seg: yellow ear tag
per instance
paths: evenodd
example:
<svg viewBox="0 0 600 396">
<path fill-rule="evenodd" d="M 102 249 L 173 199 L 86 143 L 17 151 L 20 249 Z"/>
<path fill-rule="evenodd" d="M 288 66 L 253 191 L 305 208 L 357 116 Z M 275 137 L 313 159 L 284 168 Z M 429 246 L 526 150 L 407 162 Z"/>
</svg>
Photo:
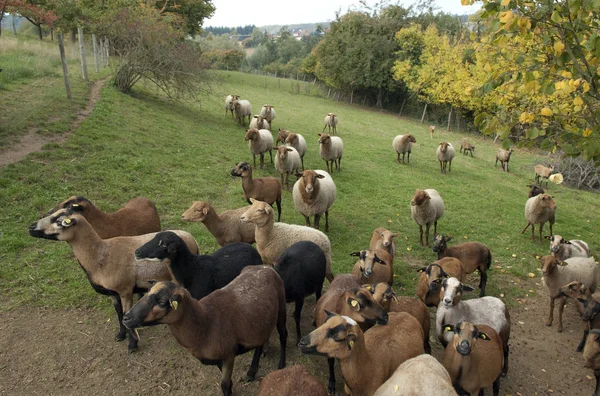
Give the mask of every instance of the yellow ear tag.
<svg viewBox="0 0 600 396">
<path fill-rule="evenodd" d="M 485 333 L 481 333 L 479 337 L 484 340 L 490 339 L 489 338 Z"/>
<path fill-rule="evenodd" d="M 175 310 L 177 310 L 178 306 L 178 302 L 176 301 L 172 301 L 171 303 L 171 307 Z"/>
<path fill-rule="evenodd" d="M 352 300 L 351 302 L 351 306 L 354 308 L 357 308 L 358 306 L 358 302 L 356 300 Z"/>
<path fill-rule="evenodd" d="M 70 206 L 74 207 L 78 207 L 81 205 L 77 204 L 73 204 Z"/>
<path fill-rule="evenodd" d="M 62 223 L 64 224 L 62 225 L 66 224 L 69 225 L 67 224 L 71 224 L 72 220 L 71 222 L 71 219 L 67 218 L 65 219 L 64 219 Z"/>
<path fill-rule="evenodd" d="M 350 348 L 353 348 L 354 344 L 354 341 L 349 341 L 349 344 Z"/>
<path fill-rule="evenodd" d="M 452 331 L 452 327 L 450 326 L 446 326 L 444 329 L 444 331 Z"/>
</svg>

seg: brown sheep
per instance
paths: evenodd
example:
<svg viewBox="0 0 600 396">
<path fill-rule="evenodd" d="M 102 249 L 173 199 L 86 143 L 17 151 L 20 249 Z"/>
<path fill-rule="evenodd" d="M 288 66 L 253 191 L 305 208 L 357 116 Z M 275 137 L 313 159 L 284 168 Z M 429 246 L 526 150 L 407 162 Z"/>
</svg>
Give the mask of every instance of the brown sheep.
<svg viewBox="0 0 600 396">
<path fill-rule="evenodd" d="M 239 177 L 242 178 L 242 185 L 244 193 L 244 197 L 249 204 L 251 204 L 250 199 L 253 199 L 266 202 L 270 205 L 276 203 L 278 211 L 278 221 L 281 221 L 281 212 L 282 186 L 279 180 L 273 177 L 252 178 L 252 168 L 248 162 L 239 162 L 231 172 L 231 176 Z"/>
<path fill-rule="evenodd" d="M 592 295 L 591 291 L 582 282 L 574 281 L 560 287 L 558 293 L 560 297 L 568 297 L 577 300 L 576 305 L 577 308 L 584 321 L 584 331 L 582 339 L 576 350 L 577 352 L 581 352 L 585 345 L 588 334 L 591 329 L 600 329 L 600 315 L 596 315 L 600 310 L 600 293 L 595 293 Z M 584 319 L 584 308 L 588 312 Z"/>
<path fill-rule="evenodd" d="M 271 372 L 262 379 L 258 392 L 258 396 L 328 396 L 327 390 L 323 384 L 314 376 L 307 371 L 302 365 L 298 364 L 293 366 Z"/>
<path fill-rule="evenodd" d="M 290 131 L 279 128 L 278 131 L 278 135 L 276 141 L 276 143 L 285 143 L 286 140 L 290 132 Z"/>
<path fill-rule="evenodd" d="M 375 251 L 367 250 L 358 251 L 350 254 L 352 256 L 359 257 L 352 270 L 352 275 L 356 276 L 361 284 L 383 282 L 393 285 L 393 258 L 386 250 L 380 249 L 373 250 Z"/>
<path fill-rule="evenodd" d="M 378 227 L 372 232 L 372 236 L 370 241 L 369 250 L 382 249 L 386 250 L 394 259 L 396 253 L 396 245 L 394 239 L 400 233 L 394 233 L 382 227 Z"/>
<path fill-rule="evenodd" d="M 546 186 L 548 189 L 548 179 L 552 173 L 555 169 L 554 165 L 549 166 L 551 167 L 546 167 L 540 164 L 539 164 L 535 166 L 535 183 L 541 186 L 542 182 L 542 179 L 546 179 Z"/>
<path fill-rule="evenodd" d="M 511 155 L 514 151 L 513 149 L 508 150 L 500 149 L 497 152 L 495 166 L 496 168 L 499 160 L 501 163 L 501 167 L 503 171 L 509 172 L 509 168 L 508 166 Z"/>
<path fill-rule="evenodd" d="M 418 270 L 421 274 L 417 284 L 416 293 L 423 303 L 430 307 L 437 307 L 441 301 L 440 292 L 440 288 L 443 278 L 454 277 L 463 282 L 465 278 L 465 272 L 464 267 L 459 259 L 451 257 L 444 257 Z"/>
<path fill-rule="evenodd" d="M 459 151 L 465 155 L 468 155 L 467 151 L 468 152 L 472 155 L 470 156 L 473 157 L 473 151 L 475 150 L 475 146 L 470 143 L 471 142 L 466 141 L 462 141 L 461 143 L 461 147 Z M 464 149 L 464 153 L 463 151 Z"/>
<path fill-rule="evenodd" d="M 588 334 L 583 352 L 583 357 L 585 361 L 584 367 L 589 368 L 594 370 L 594 374 L 596 378 L 596 383 L 594 395 L 600 395 L 600 329 L 594 329 Z"/>
<path fill-rule="evenodd" d="M 544 194 L 544 190 L 541 186 L 533 185 L 527 185 L 530 189 L 528 193 L 528 198 L 534 197 L 541 194 Z"/>
</svg>

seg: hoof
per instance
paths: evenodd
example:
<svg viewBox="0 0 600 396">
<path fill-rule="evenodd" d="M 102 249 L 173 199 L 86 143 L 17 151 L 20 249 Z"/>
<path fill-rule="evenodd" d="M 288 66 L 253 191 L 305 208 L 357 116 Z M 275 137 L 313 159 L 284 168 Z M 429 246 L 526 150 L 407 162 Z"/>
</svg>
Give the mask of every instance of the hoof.
<svg viewBox="0 0 600 396">
<path fill-rule="evenodd" d="M 120 342 L 124 341 L 126 338 L 126 333 L 118 333 L 115 337 L 115 341 Z"/>
<path fill-rule="evenodd" d="M 129 355 L 133 354 L 137 351 L 137 347 L 133 348 L 128 348 L 128 353 Z"/>
</svg>

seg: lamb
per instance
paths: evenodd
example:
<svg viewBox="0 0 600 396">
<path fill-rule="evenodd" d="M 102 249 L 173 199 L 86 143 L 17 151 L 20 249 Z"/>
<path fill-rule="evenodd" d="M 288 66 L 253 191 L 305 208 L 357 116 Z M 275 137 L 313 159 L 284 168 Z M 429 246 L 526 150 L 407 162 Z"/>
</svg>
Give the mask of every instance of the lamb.
<svg viewBox="0 0 600 396">
<path fill-rule="evenodd" d="M 305 240 L 311 241 L 317 244 L 323 251 L 326 257 L 326 276 L 330 283 L 334 278 L 331 268 L 331 245 L 327 236 L 320 231 L 304 226 L 281 223 L 274 223 L 274 210 L 267 203 L 262 201 L 251 199 L 252 206 L 241 216 L 241 221 L 255 224 L 255 231 L 256 247 L 264 263 L 270 265 L 277 261 L 286 249 L 297 242 Z"/>
<path fill-rule="evenodd" d="M 296 324 L 296 343 L 300 341 L 301 336 L 300 325 L 301 313 L 305 298 L 314 293 L 317 301 L 320 299 L 326 271 L 326 259 L 325 255 L 320 247 L 311 241 L 300 241 L 285 250 L 281 256 L 273 265 L 283 280 L 285 288 L 286 302 L 295 302 L 295 307 L 294 316 Z"/>
<path fill-rule="evenodd" d="M 335 201 L 337 192 L 336 186 L 332 178 L 327 172 L 320 170 L 306 170 L 295 174 L 299 178 L 293 186 L 293 199 L 295 208 L 304 216 L 307 228 L 311 226 L 310 217 L 314 216 L 314 226 L 318 231 L 319 227 L 320 217 L 325 213 L 325 231 L 329 232 L 328 215 L 329 209 Z"/>
<path fill-rule="evenodd" d="M 352 273 L 358 279 L 361 284 L 383 282 L 393 285 L 393 258 L 388 252 L 382 249 L 378 249 L 373 251 L 369 250 L 364 250 L 351 253 L 350 255 L 353 256 L 359 257 L 353 268 Z"/>
<path fill-rule="evenodd" d="M 549 221 L 550 232 L 551 236 L 553 232 L 552 228 L 555 221 L 556 204 L 551 196 L 547 194 L 540 194 L 527 200 L 525 207 L 525 217 L 528 223 L 521 233 L 523 234 L 531 224 L 532 230 L 532 241 L 535 241 L 535 224 L 540 224 L 539 231 L 539 241 L 541 244 L 544 224 Z"/>
<path fill-rule="evenodd" d="M 562 261 L 572 257 L 590 257 L 590 250 L 588 244 L 582 240 L 565 240 L 561 235 L 552 235 L 543 237 L 550 241 L 550 247 L 551 255 Z"/>
<path fill-rule="evenodd" d="M 273 106 L 268 104 L 266 104 L 261 108 L 260 115 L 260 116 L 264 117 L 267 121 L 269 125 L 269 129 L 271 128 L 272 122 L 276 117 L 276 113 Z"/>
<path fill-rule="evenodd" d="M 394 238 L 400 234 L 398 233 L 394 233 L 382 227 L 377 227 L 372 233 L 369 250 L 384 249 L 394 258 L 396 254 L 396 246 Z"/>
<path fill-rule="evenodd" d="M 508 165 L 511 155 L 514 151 L 513 149 L 508 150 L 500 149 L 497 152 L 495 166 L 496 168 L 499 160 L 501 163 L 501 167 L 503 171 L 509 172 L 509 168 Z"/>
<path fill-rule="evenodd" d="M 273 177 L 252 178 L 252 167 L 246 162 L 239 162 L 231 172 L 231 176 L 242 177 L 242 185 L 244 193 L 244 197 L 250 204 L 252 199 L 263 201 L 271 205 L 276 202 L 278 213 L 278 222 L 281 218 L 281 205 L 282 187 L 280 181 Z"/>
<path fill-rule="evenodd" d="M 249 125 L 249 129 L 259 129 L 270 130 L 270 126 L 268 122 L 265 118 L 260 115 L 254 115 Z"/>
<path fill-rule="evenodd" d="M 307 147 L 306 142 L 304 138 L 301 134 L 290 132 L 285 139 L 285 143 L 295 148 L 298 152 L 300 156 L 302 165 L 302 171 L 304 168 L 303 158 L 306 152 Z"/>
<path fill-rule="evenodd" d="M 329 134 L 333 128 L 333 135 L 337 134 L 336 133 L 336 128 L 338 121 L 338 117 L 333 113 L 328 113 L 324 120 L 325 125 L 322 132 L 324 132 L 325 128 L 329 128 L 328 130 Z"/>
<path fill-rule="evenodd" d="M 548 189 L 548 179 L 552 173 L 555 169 L 554 165 L 549 166 L 551 167 L 546 167 L 540 164 L 539 164 L 535 166 L 535 183 L 540 185 L 541 187 L 542 179 L 546 179 L 546 186 Z"/>
<path fill-rule="evenodd" d="M 382 385 L 375 392 L 374 396 L 388 396 L 392 395 L 415 396 L 427 395 L 448 396 L 456 396 L 457 394 L 453 387 L 449 374 L 443 366 L 434 358 L 428 355 L 421 355 L 407 360 L 399 366 L 391 377 Z"/>
<path fill-rule="evenodd" d="M 284 173 L 285 175 L 285 185 L 288 190 L 290 189 L 289 182 L 290 173 L 294 172 L 294 173 L 298 172 L 301 162 L 300 156 L 295 148 L 282 145 L 277 147 L 276 151 L 277 151 L 275 159 L 275 166 L 276 170 L 280 173 L 281 179 L 281 185 L 284 185 Z"/>
<path fill-rule="evenodd" d="M 437 149 L 437 157 L 440 164 L 441 173 L 446 174 L 446 169 L 451 172 L 451 163 L 454 157 L 455 153 L 454 148 L 451 143 L 447 142 L 441 142 Z"/>
<path fill-rule="evenodd" d="M 240 215 L 250 207 L 246 206 L 238 209 L 225 211 L 220 214 L 217 213 L 209 202 L 199 201 L 195 201 L 181 216 L 182 220 L 188 222 L 202 222 L 207 229 L 216 239 L 217 243 L 221 246 L 236 242 L 244 242 L 250 244 L 255 243 L 254 230 L 254 226 L 240 221 Z"/>
<path fill-rule="evenodd" d="M 173 279 L 186 288 L 194 299 L 202 299 L 215 290 L 223 288 L 239 275 L 246 266 L 261 265 L 262 261 L 256 249 L 248 244 L 240 242 L 229 244 L 217 250 L 211 255 L 199 255 L 191 253 L 182 239 L 173 232 L 166 231 L 155 234 L 154 238 L 135 250 L 135 256 L 137 260 L 160 260 L 169 259 L 168 269 Z"/>
<path fill-rule="evenodd" d="M 593 369 L 596 380 L 596 384 L 594 394 L 596 396 L 600 395 L 600 329 L 594 329 L 588 334 L 583 352 L 583 356 L 585 361 L 584 367 Z"/>
<path fill-rule="evenodd" d="M 405 163 L 405 156 L 407 152 L 408 154 L 407 163 L 411 162 L 410 161 L 410 156 L 413 143 L 416 143 L 416 140 L 412 134 L 407 134 L 403 135 L 397 135 L 393 140 L 392 145 L 393 149 L 397 152 L 397 162 L 400 163 L 400 154 L 402 154 L 402 163 Z"/>
<path fill-rule="evenodd" d="M 252 110 L 251 103 L 247 100 L 241 100 L 237 99 L 239 100 L 234 100 L 232 105 L 235 118 L 240 126 L 245 125 L 245 118 L 248 117 L 248 125 L 252 116 Z"/>
<path fill-rule="evenodd" d="M 342 139 L 336 136 L 331 136 L 325 133 L 321 133 L 323 134 L 318 134 L 319 138 L 318 142 L 320 145 L 320 155 L 322 159 L 326 161 L 327 172 L 333 173 L 333 169 L 334 163 L 337 170 L 341 170 L 341 161 L 343 154 L 343 143 Z"/>
<path fill-rule="evenodd" d="M 363 333 L 357 322 L 349 317 L 327 312 L 328 316 L 327 321 L 311 333 L 303 338 L 298 346 L 303 354 L 325 354 L 329 357 L 338 359 L 345 384 L 345 390 L 347 394 L 356 395 L 372 395 L 394 372 L 405 361 L 423 353 L 423 344 L 414 341 L 423 338 L 423 331 L 421 326 L 415 318 L 406 313 L 390 313 L 388 323 L 384 326 L 376 326 Z"/>
<path fill-rule="evenodd" d="M 565 261 L 559 261 L 554 256 L 544 256 L 540 259 L 541 263 L 542 276 L 545 287 L 548 292 L 550 300 L 550 309 L 546 323 L 547 327 L 552 325 L 555 299 L 559 299 L 558 320 L 558 331 L 562 333 L 562 315 L 564 307 L 565 298 L 559 295 L 559 288 L 573 281 L 578 281 L 585 285 L 593 294 L 600 278 L 600 271 L 593 258 L 588 258 L 576 257 L 570 258 Z"/>
<path fill-rule="evenodd" d="M 151 233 L 138 236 L 125 236 L 106 239 L 101 238 L 83 216 L 72 209 L 60 209 L 50 215 L 32 224 L 29 229 L 30 235 L 34 237 L 67 242 L 71 246 L 74 255 L 83 269 L 92 287 L 98 293 L 110 296 L 117 314 L 120 328 L 116 337 L 116 341 L 124 341 L 127 332 L 129 336 L 128 352 L 132 353 L 137 349 L 138 337 L 134 332 L 126 330 L 123 324 L 123 313 L 129 310 L 133 304 L 133 293 L 144 291 L 150 287 L 149 280 L 170 280 L 171 276 L 164 263 L 155 261 L 135 261 L 134 256 L 135 249 L 152 239 L 157 233 Z M 182 238 L 193 253 L 198 253 L 199 248 L 194 238 L 188 233 L 184 231 L 173 231 Z"/>
<path fill-rule="evenodd" d="M 239 95 L 233 94 L 231 94 L 226 96 L 225 101 L 225 112 L 226 116 L 230 111 L 231 113 L 232 119 L 234 116 L 234 111 L 233 102 L 237 100 L 239 100 Z"/>
<path fill-rule="evenodd" d="M 262 169 L 264 166 L 264 155 L 267 151 L 269 153 L 272 164 L 273 162 L 272 154 L 273 146 L 273 138 L 270 131 L 265 129 L 258 129 L 254 128 L 252 129 L 248 129 L 245 135 L 244 139 L 247 141 L 254 160 L 254 167 L 256 167 L 256 155 L 260 155 L 260 168 Z"/>
<path fill-rule="evenodd" d="M 472 291 L 475 289 L 462 283 L 457 279 L 452 277 L 443 281 L 441 293 L 443 298 L 438 307 L 436 314 L 436 333 L 441 343 L 445 347 L 451 342 L 453 337 L 443 330 L 448 325 L 456 325 L 462 321 L 467 321 L 481 325 L 486 325 L 494 329 L 502 341 L 502 345 L 504 356 L 504 362 L 502 370 L 502 376 L 506 375 L 508 371 L 508 365 L 509 347 L 508 343 L 510 335 L 510 315 L 504 303 L 498 298 L 489 296 L 463 301 L 461 300 L 463 291 Z"/>
<path fill-rule="evenodd" d="M 437 232 L 437 221 L 443 216 L 445 208 L 444 203 L 439 193 L 434 189 L 426 189 L 424 190 L 416 190 L 412 200 L 411 201 L 411 215 L 413 220 L 419 225 L 420 231 L 420 245 L 423 246 L 423 225 L 426 225 L 426 245 L 429 246 L 429 230 L 432 223 L 434 224 L 434 236 Z"/>
<path fill-rule="evenodd" d="M 264 266 L 249 266 L 227 286 L 212 293 L 200 300 L 195 300 L 185 288 L 172 282 L 159 282 L 129 311 L 125 314 L 124 322 L 128 328 L 135 328 L 147 323 L 163 323 L 168 324 L 172 334 L 178 342 L 192 353 L 202 364 L 217 365 L 222 372 L 221 387 L 223 395 L 232 395 L 232 375 L 235 356 L 254 349 L 254 354 L 246 380 L 251 381 L 255 379 L 263 346 L 267 344 L 274 329 L 278 329 L 280 344 L 280 354 L 278 368 L 284 368 L 286 360 L 286 343 L 287 339 L 285 294 L 283 282 L 272 267 Z"/>
<path fill-rule="evenodd" d="M 487 282 L 487 271 L 491 267 L 492 257 L 491 250 L 485 245 L 479 242 L 466 242 L 454 246 L 448 247 L 446 243 L 453 239 L 447 236 L 435 234 L 432 250 L 437 253 L 439 259 L 446 257 L 454 257 L 460 260 L 464 268 L 466 274 L 473 273 L 476 269 L 480 275 L 480 281 L 479 285 L 480 291 L 479 297 L 485 296 L 485 290 Z"/>
<path fill-rule="evenodd" d="M 161 231 L 161 226 L 160 219 L 156 208 L 153 202 L 146 198 L 140 197 L 132 199 L 126 203 L 124 207 L 113 213 L 107 213 L 103 212 L 90 201 L 86 198 L 82 196 L 73 196 L 60 203 L 46 214 L 47 216 L 63 208 L 70 209 L 81 214 L 90 224 L 102 239 L 106 239 L 121 236 L 128 236 L 141 235 Z"/>
<path fill-rule="evenodd" d="M 374 298 L 381 306 L 385 312 L 404 312 L 408 313 L 417 319 L 423 328 L 424 336 L 424 347 L 425 353 L 431 353 L 431 348 L 429 343 L 430 325 L 430 314 L 426 305 L 420 300 L 414 297 L 404 296 L 397 296 L 390 285 L 384 282 L 378 282 L 380 283 L 368 284 L 361 286 L 372 293 Z"/>
<path fill-rule="evenodd" d="M 435 131 L 435 127 L 434 125 L 430 125 L 429 128 L 430 136 L 433 140 L 434 133 Z"/>
<path fill-rule="evenodd" d="M 472 395 L 478 394 L 482 395 L 484 389 L 493 384 L 493 396 L 499 395 L 500 380 L 503 364 L 503 351 L 502 340 L 493 328 L 480 324 L 475 325 L 467 321 L 462 321 L 454 325 L 444 325 L 444 331 L 454 333 L 451 344 L 447 346 L 444 353 L 443 364 L 448 372 L 457 391 Z"/>
<path fill-rule="evenodd" d="M 441 301 L 440 288 L 444 278 L 455 277 L 462 283 L 466 277 L 465 269 L 462 263 L 459 259 L 451 257 L 445 257 L 417 270 L 421 274 L 416 289 L 416 294 L 425 305 L 429 307 L 437 307 Z"/>
<path fill-rule="evenodd" d="M 295 396 L 299 396 L 303 395 L 310 396 L 328 396 L 327 390 L 323 384 L 314 376 L 307 371 L 302 365 L 298 364 L 293 366 L 271 372 L 262 379 L 258 392 L 258 396 L 280 396 L 284 395 Z"/>
<path fill-rule="evenodd" d="M 464 154 L 464 155 L 468 155 L 467 151 L 468 152 L 472 155 L 470 156 L 473 157 L 473 151 L 475 150 L 475 146 L 473 146 L 470 142 L 466 141 L 462 141 L 461 144 L 460 152 Z M 464 149 L 464 153 L 463 151 Z"/>
<path fill-rule="evenodd" d="M 528 193 L 528 198 L 531 198 L 541 194 L 544 194 L 544 191 L 542 187 L 541 186 L 533 185 L 528 185 L 526 186 L 530 188 L 530 190 Z"/>
</svg>

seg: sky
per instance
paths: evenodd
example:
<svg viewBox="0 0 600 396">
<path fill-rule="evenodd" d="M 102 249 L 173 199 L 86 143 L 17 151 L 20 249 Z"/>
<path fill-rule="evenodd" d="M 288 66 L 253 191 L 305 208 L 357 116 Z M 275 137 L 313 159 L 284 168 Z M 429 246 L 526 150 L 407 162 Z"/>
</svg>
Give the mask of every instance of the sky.
<svg viewBox="0 0 600 396">
<path fill-rule="evenodd" d="M 231 0 L 211 0 L 216 9 L 212 18 L 205 21 L 203 26 L 225 26 L 230 27 L 250 25 L 262 26 L 269 25 L 286 25 L 304 23 L 328 22 L 335 19 L 335 13 L 341 10 L 341 14 L 346 13 L 349 8 L 359 5 L 359 0 Z M 461 0 L 436 0 L 437 5 L 443 12 L 458 14 L 470 14 L 479 9 L 481 5 L 469 6 L 461 6 Z M 398 3 L 403 6 L 409 6 L 416 0 L 399 0 Z M 375 0 L 366 0 L 367 5 L 372 6 L 378 2 Z M 396 5 L 395 1 L 389 2 Z"/>
</svg>

